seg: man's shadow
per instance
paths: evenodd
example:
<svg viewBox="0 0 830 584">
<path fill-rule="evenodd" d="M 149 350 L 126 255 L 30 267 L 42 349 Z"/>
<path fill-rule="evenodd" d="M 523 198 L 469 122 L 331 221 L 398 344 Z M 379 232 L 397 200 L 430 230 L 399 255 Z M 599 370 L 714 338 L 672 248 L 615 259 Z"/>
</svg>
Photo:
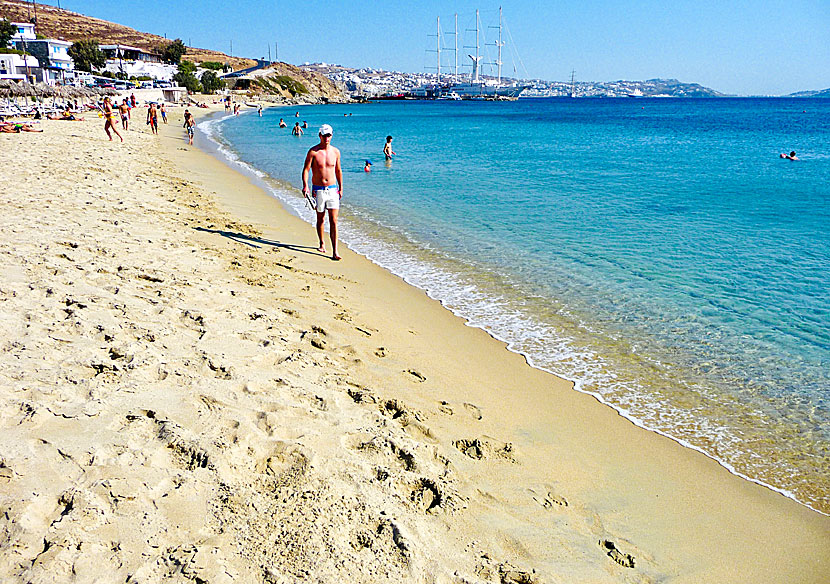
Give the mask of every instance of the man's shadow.
<svg viewBox="0 0 830 584">
<path fill-rule="evenodd" d="M 317 249 L 311 246 L 303 246 L 281 242 L 229 231 L 199 227 L 195 227 L 194 229 L 202 232 L 221 235 L 235 242 L 257 248 L 268 246 L 287 249 L 301 253 L 318 256 L 325 256 L 325 254 L 321 254 Z"/>
</svg>

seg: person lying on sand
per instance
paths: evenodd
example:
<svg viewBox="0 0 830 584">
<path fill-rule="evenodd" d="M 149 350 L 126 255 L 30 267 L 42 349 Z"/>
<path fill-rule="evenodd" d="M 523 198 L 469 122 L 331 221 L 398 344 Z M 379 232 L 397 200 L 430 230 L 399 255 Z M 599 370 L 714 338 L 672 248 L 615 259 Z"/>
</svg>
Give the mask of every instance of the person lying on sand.
<svg viewBox="0 0 830 584">
<path fill-rule="evenodd" d="M 9 133 L 32 132 L 43 132 L 42 129 L 35 128 L 27 124 L 7 122 L 2 122 L 0 125 L 0 133 Z"/>
<path fill-rule="evenodd" d="M 47 118 L 51 120 L 76 121 L 83 121 L 84 118 L 80 117 L 80 118 L 76 117 L 69 109 L 65 109 L 60 116 L 56 115 L 48 115 Z"/>
</svg>

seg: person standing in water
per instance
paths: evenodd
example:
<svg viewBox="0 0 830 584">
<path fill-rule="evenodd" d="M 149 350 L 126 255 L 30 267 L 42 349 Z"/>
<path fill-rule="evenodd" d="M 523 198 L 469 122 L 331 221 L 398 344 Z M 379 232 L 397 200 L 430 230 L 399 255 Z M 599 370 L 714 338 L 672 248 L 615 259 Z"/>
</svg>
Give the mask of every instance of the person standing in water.
<svg viewBox="0 0 830 584">
<path fill-rule="evenodd" d="M 386 142 L 383 149 L 383 152 L 386 160 L 392 160 L 392 156 L 396 154 L 392 149 L 392 145 L 391 145 L 393 137 L 389 134 L 386 138 Z"/>
<path fill-rule="evenodd" d="M 340 260 L 337 247 L 337 221 L 342 193 L 342 176 L 340 151 L 331 145 L 333 130 L 329 124 L 324 124 L 320 127 L 318 135 L 320 142 L 308 151 L 302 172 L 303 195 L 307 197 L 309 192 L 308 179 L 310 170 L 312 177 L 311 193 L 314 198 L 317 218 L 316 227 L 319 244 L 318 252 L 326 253 L 323 237 L 325 215 L 328 213 L 330 237 L 332 245 L 332 260 Z"/>
<path fill-rule="evenodd" d="M 299 137 L 303 135 L 303 131 L 300 126 L 298 121 L 297 123 L 296 121 L 295 125 L 292 130 L 292 134 Z"/>
</svg>

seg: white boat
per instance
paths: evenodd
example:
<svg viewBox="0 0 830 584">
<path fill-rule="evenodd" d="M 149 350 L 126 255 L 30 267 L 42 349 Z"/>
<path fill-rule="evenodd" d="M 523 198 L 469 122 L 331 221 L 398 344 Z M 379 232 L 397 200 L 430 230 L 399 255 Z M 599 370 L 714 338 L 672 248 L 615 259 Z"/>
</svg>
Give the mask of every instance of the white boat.
<svg viewBox="0 0 830 584">
<path fill-rule="evenodd" d="M 454 91 L 449 91 L 451 92 L 442 93 L 435 99 L 446 100 L 453 100 L 457 101 L 462 99 L 458 93 Z"/>
</svg>

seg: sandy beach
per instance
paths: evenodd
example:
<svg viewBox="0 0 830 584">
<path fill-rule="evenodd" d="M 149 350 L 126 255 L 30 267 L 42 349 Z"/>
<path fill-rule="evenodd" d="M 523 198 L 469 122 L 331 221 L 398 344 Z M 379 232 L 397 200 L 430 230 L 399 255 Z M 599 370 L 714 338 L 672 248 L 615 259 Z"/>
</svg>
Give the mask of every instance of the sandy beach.
<svg viewBox="0 0 830 584">
<path fill-rule="evenodd" d="M 830 518 L 761 486 L 734 476 L 705 456 L 633 424 L 555 376 L 533 369 L 482 330 L 472 328 L 424 294 L 343 246 L 341 263 L 316 252 L 315 229 L 287 212 L 257 184 L 186 141 L 178 107 L 156 137 L 147 131 L 140 108 L 123 144 L 106 140 L 99 117 L 87 114 L 85 122 L 44 121 L 42 134 L 0 134 L 0 189 L 4 208 L 0 245 L 0 504 L 0 582 L 435 582 L 444 583 L 825 582 L 830 571 Z"/>
</svg>

